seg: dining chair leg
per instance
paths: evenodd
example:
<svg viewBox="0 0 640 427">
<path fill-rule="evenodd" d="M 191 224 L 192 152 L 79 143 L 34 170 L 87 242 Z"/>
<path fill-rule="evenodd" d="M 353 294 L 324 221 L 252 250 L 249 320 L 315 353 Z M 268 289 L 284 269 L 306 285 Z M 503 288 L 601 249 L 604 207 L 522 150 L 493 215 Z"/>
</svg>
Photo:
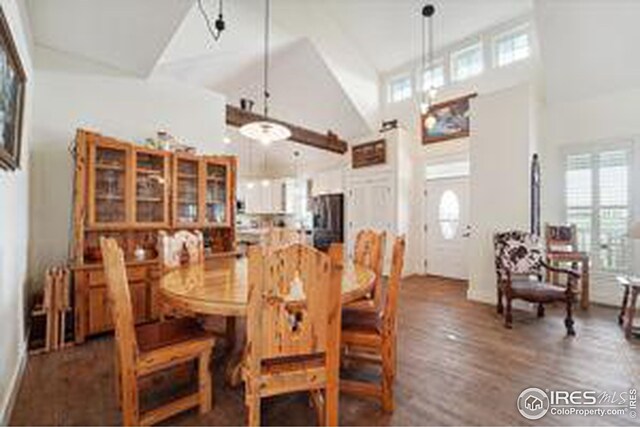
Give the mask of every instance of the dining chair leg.
<svg viewBox="0 0 640 427">
<path fill-rule="evenodd" d="M 327 387 L 325 393 L 325 406 L 324 425 L 329 426 L 338 426 L 338 409 L 339 391 L 337 383 L 332 385 L 327 384 Z"/>
<path fill-rule="evenodd" d="M 318 425 L 323 427 L 326 423 L 325 414 L 325 399 L 323 394 L 323 390 L 311 390 L 310 395 L 310 399 L 313 406 L 316 412 Z"/>
<path fill-rule="evenodd" d="M 395 374 L 395 367 L 393 341 L 392 339 L 387 338 L 382 341 L 382 370 L 381 399 L 382 407 L 385 412 L 393 412 L 394 408 L 393 386 Z"/>
<path fill-rule="evenodd" d="M 121 409 L 122 407 L 121 378 L 119 362 L 119 359 L 116 354 L 115 361 L 115 391 L 117 403 L 119 408 Z"/>
<path fill-rule="evenodd" d="M 123 379 L 120 390 L 122 394 L 122 408 L 123 426 L 136 426 L 140 425 L 140 421 L 138 399 L 138 391 L 135 377 L 128 381 Z"/>
<path fill-rule="evenodd" d="M 212 393 L 212 375 L 210 370 L 211 354 L 211 349 L 202 352 L 199 358 L 199 410 L 200 414 L 208 413 L 212 407 L 213 396 Z"/>
<path fill-rule="evenodd" d="M 255 395 L 245 397 L 246 402 L 247 420 L 247 426 L 260 426 L 260 415 L 261 401 L 260 397 Z"/>
</svg>

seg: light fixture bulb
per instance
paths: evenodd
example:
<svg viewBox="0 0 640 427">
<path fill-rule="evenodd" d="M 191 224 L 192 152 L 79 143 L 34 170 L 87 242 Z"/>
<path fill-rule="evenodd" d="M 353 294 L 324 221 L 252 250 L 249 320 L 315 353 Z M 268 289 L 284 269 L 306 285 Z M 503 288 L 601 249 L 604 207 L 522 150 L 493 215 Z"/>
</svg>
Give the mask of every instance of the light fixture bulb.
<svg viewBox="0 0 640 427">
<path fill-rule="evenodd" d="M 433 129 L 433 127 L 435 127 L 437 121 L 435 116 L 433 114 L 429 114 L 425 119 L 425 125 L 427 129 Z"/>
<path fill-rule="evenodd" d="M 256 121 L 244 125 L 239 129 L 240 133 L 248 138 L 259 141 L 264 145 L 268 145 L 274 142 L 288 139 L 291 135 L 291 131 L 286 127 L 277 123 L 268 121 Z"/>
<path fill-rule="evenodd" d="M 270 185 L 270 181 L 266 179 L 264 179 L 261 181 L 261 185 L 264 187 L 268 187 Z"/>
<path fill-rule="evenodd" d="M 248 182 L 246 185 L 248 189 L 250 189 L 254 188 L 255 184 L 252 182 Z"/>
<path fill-rule="evenodd" d="M 429 99 L 432 101 L 434 101 L 437 95 L 437 89 L 433 87 L 431 87 L 430 89 L 429 87 L 428 93 Z"/>
<path fill-rule="evenodd" d="M 231 143 L 231 139 L 227 136 L 226 135 L 223 139 L 223 143 L 227 145 Z"/>
</svg>

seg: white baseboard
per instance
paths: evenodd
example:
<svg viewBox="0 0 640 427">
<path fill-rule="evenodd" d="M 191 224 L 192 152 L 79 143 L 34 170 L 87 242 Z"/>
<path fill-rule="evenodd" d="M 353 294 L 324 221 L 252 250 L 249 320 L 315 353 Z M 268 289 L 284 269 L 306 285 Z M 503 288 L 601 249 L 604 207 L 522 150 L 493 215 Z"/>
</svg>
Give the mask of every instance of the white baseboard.
<svg viewBox="0 0 640 427">
<path fill-rule="evenodd" d="M 9 425 L 12 412 L 17 396 L 26 365 L 27 359 L 27 343 L 23 342 L 20 346 L 17 365 L 9 384 L 8 391 L 5 397 L 4 401 L 0 407 L 0 426 L 5 426 Z"/>
<path fill-rule="evenodd" d="M 493 289 L 492 292 L 483 291 L 479 291 L 473 288 L 469 288 L 467 292 L 467 299 L 493 305 L 497 304 L 496 303 L 496 293 Z"/>
</svg>

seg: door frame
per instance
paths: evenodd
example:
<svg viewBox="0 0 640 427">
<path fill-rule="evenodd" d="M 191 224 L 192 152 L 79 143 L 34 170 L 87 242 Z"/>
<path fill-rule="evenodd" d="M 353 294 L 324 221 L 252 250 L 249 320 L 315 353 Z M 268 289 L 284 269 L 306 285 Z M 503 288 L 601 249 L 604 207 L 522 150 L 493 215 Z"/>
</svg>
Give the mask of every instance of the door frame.
<svg viewBox="0 0 640 427">
<path fill-rule="evenodd" d="M 470 174 L 461 174 L 457 175 L 435 178 L 426 178 L 422 180 L 421 193 L 422 193 L 420 210 L 421 214 L 420 222 L 421 238 L 420 237 L 421 245 L 420 253 L 421 257 L 421 270 L 422 275 L 428 275 L 427 268 L 428 261 L 427 254 L 427 208 L 428 186 L 430 182 L 436 181 L 440 182 L 450 180 L 457 180 L 463 178 L 470 180 Z M 467 198 L 470 199 L 470 184 L 467 193 Z M 467 255 L 467 263 L 469 263 L 469 258 Z M 466 203 L 470 203 L 468 199 Z M 469 219 L 469 224 L 471 223 L 470 218 Z"/>
</svg>

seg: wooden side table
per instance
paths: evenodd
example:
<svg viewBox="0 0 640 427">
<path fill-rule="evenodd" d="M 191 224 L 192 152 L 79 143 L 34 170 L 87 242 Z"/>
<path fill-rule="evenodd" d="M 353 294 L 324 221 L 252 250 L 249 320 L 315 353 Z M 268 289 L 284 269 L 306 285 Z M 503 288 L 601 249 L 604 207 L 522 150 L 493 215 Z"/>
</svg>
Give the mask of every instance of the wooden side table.
<svg viewBox="0 0 640 427">
<path fill-rule="evenodd" d="M 571 263 L 569 264 L 579 263 L 581 270 L 581 288 L 580 305 L 583 310 L 588 310 L 590 301 L 590 288 L 589 265 L 589 258 L 588 254 L 584 252 L 562 251 L 550 251 L 546 253 L 548 263 L 553 266 L 557 266 L 560 264 Z M 553 281 L 555 284 L 557 281 L 557 274 L 554 274 Z M 549 281 L 550 277 L 547 277 L 547 281 Z"/>
<path fill-rule="evenodd" d="M 630 338 L 634 333 L 634 328 L 633 324 L 636 310 L 636 304 L 640 290 L 640 277 L 618 276 L 617 279 L 618 283 L 623 287 L 623 298 L 620 312 L 618 319 L 619 324 L 623 326 L 626 338 Z"/>
</svg>

